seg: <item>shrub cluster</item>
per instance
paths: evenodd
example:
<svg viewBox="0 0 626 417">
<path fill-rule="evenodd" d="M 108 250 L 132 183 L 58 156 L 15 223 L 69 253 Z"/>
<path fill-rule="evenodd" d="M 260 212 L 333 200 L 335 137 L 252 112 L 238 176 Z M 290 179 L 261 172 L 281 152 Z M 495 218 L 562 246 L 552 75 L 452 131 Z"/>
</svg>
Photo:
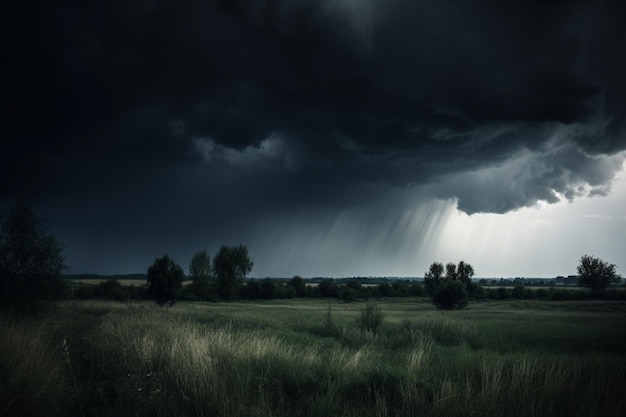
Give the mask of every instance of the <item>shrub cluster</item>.
<svg viewBox="0 0 626 417">
<path fill-rule="evenodd" d="M 303 298 L 329 298 L 340 299 L 347 302 L 385 297 L 400 297 L 425 296 L 426 292 L 422 284 L 414 281 L 398 281 L 391 283 L 384 282 L 377 285 L 364 285 L 357 280 L 350 280 L 342 282 L 331 279 L 324 279 L 317 285 L 307 285 L 301 277 L 296 276 L 287 282 L 278 281 L 267 278 L 261 280 L 251 279 L 240 285 L 238 291 L 238 298 L 245 300 L 261 300 Z M 94 285 L 79 283 L 70 283 L 69 298 L 90 299 L 106 299 L 119 301 L 152 299 L 146 286 L 123 285 L 118 279 L 110 279 Z M 217 284 L 213 281 L 199 285 L 196 281 L 184 286 L 180 290 L 176 298 L 187 301 L 215 301 L 220 300 L 217 289 Z"/>
<path fill-rule="evenodd" d="M 145 300 L 150 299 L 150 295 L 146 286 L 124 285 L 117 279 L 110 279 L 105 281 L 101 282 L 96 285 L 86 284 L 79 284 L 71 283 L 72 296 L 79 299 L 102 299 L 118 301 L 139 300 Z"/>
<path fill-rule="evenodd" d="M 414 281 L 397 281 L 390 284 L 385 282 L 377 285 L 364 285 L 359 281 L 355 279 L 343 282 L 328 278 L 323 280 L 316 285 L 306 285 L 302 279 L 296 276 L 286 283 L 269 279 L 257 280 L 252 279 L 246 282 L 240 289 L 240 298 L 253 300 L 257 299 L 314 298 L 335 298 L 348 302 L 373 298 L 388 297 L 398 297 L 421 296 L 426 295 L 423 285 Z"/>
<path fill-rule="evenodd" d="M 449 310 L 454 309 L 462 309 L 468 304 L 468 298 L 467 291 L 464 284 L 459 281 L 453 280 L 446 280 L 437 286 L 434 291 L 433 298 L 433 303 L 437 308 Z"/>
<path fill-rule="evenodd" d="M 426 296 L 427 292 L 422 284 L 414 281 L 400 281 L 375 285 L 363 285 L 356 280 L 343 283 L 330 279 L 325 280 L 319 285 L 301 285 L 299 280 L 282 282 L 266 278 L 262 280 L 251 279 L 239 287 L 239 298 L 245 300 L 260 300 L 302 298 L 329 298 L 340 299 L 346 302 L 367 300 L 381 298 Z M 550 300 L 589 300 L 593 299 L 626 300 L 626 291 L 619 289 L 594 292 L 584 290 L 549 287 L 550 288 L 531 288 L 519 285 L 511 287 L 485 287 L 473 282 L 464 287 L 464 291 L 456 290 L 460 301 L 450 303 L 451 287 L 447 285 L 432 295 L 442 307 L 450 305 L 457 309 L 471 300 L 520 300 L 527 299 Z M 79 283 L 71 283 L 67 291 L 68 298 L 89 299 L 103 299 L 119 301 L 138 300 L 147 300 L 151 298 L 146 286 L 124 285 L 117 279 L 111 279 L 95 285 Z M 199 286 L 192 282 L 181 289 L 179 299 L 189 301 L 217 301 L 219 298 L 214 284 Z"/>
<path fill-rule="evenodd" d="M 533 299 L 559 301 L 572 300 L 626 300 L 626 291 L 622 289 L 607 290 L 600 292 L 589 291 L 581 289 L 571 289 L 548 287 L 550 288 L 530 288 L 519 285 L 512 287 L 491 287 L 483 288 L 483 298 L 495 300 L 518 299 Z"/>
</svg>

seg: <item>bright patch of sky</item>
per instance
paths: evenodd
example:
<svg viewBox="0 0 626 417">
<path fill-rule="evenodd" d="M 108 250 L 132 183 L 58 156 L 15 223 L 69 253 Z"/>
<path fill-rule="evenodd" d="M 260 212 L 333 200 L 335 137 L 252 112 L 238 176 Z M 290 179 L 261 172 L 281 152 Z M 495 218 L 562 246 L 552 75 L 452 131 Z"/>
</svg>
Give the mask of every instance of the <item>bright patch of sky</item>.
<svg viewBox="0 0 626 417">
<path fill-rule="evenodd" d="M 554 204 L 539 203 L 536 207 L 522 209 L 502 215 L 481 213 L 470 216 L 458 211 L 450 212 L 439 234 L 435 252 L 443 262 L 465 259 L 474 265 L 478 275 L 499 277 L 504 276 L 550 277 L 560 275 L 574 274 L 578 260 L 582 254 L 589 253 L 625 268 L 626 264 L 625 240 L 626 232 L 626 171 L 624 167 L 613 183 L 612 191 L 609 196 L 583 197 L 570 202 L 564 201 Z"/>
<path fill-rule="evenodd" d="M 525 208 L 504 214 L 475 214 L 471 216 L 457 210 L 454 202 L 437 200 L 424 203 L 415 208 L 387 216 L 381 211 L 377 222 L 366 221 L 372 213 L 370 208 L 367 215 L 357 208 L 340 211 L 333 216 L 320 216 L 316 218 L 314 212 L 300 213 L 294 217 L 266 224 L 258 235 L 263 237 L 252 242 L 251 249 L 257 260 L 252 276 L 364 276 L 422 276 L 432 262 L 456 262 L 463 260 L 474 266 L 477 277 L 552 277 L 576 273 L 576 266 L 581 255 L 587 253 L 616 264 L 621 274 L 626 266 L 625 236 L 626 230 L 626 168 L 626 164 L 613 182 L 612 191 L 608 196 L 580 197 L 571 202 L 564 200 L 556 204 L 538 203 L 535 207 Z M 374 209 L 382 210 L 383 204 Z"/>
<path fill-rule="evenodd" d="M 626 168 L 615 178 L 610 196 L 581 197 L 571 202 L 564 201 L 554 204 L 539 203 L 535 208 L 525 208 L 502 215 L 481 213 L 470 216 L 457 211 L 450 214 L 440 232 L 435 253 L 440 256 L 442 261 L 465 259 L 474 265 L 478 275 L 499 277 L 504 276 L 550 277 L 576 273 L 576 266 L 581 255 L 588 253 L 626 269 L 626 212 Z"/>
</svg>

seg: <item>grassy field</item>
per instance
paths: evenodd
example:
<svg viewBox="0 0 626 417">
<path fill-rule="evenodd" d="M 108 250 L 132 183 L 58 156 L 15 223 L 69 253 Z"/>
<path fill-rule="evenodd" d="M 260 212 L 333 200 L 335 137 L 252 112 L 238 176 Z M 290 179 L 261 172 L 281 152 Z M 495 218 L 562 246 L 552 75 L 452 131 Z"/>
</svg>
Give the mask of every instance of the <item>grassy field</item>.
<svg viewBox="0 0 626 417">
<path fill-rule="evenodd" d="M 93 278 L 91 279 L 72 279 L 71 281 L 75 283 L 82 284 L 97 285 L 108 281 L 108 279 L 102 278 Z M 117 280 L 121 285 L 128 286 L 146 286 L 146 280 L 132 279 L 121 279 Z"/>
<path fill-rule="evenodd" d="M 162 309 L 148 302 L 122 303 L 92 301 L 64 303 L 47 316 L 36 319 L 0 318 L 0 416 L 305 416 L 626 416 L 626 303 L 614 301 L 574 301 L 554 302 L 530 300 L 475 303 L 460 311 L 436 311 L 425 297 L 376 301 L 373 306 L 384 315 L 382 325 L 366 328 L 366 304 L 319 300 L 294 300 L 236 303 L 182 303 Z"/>
</svg>

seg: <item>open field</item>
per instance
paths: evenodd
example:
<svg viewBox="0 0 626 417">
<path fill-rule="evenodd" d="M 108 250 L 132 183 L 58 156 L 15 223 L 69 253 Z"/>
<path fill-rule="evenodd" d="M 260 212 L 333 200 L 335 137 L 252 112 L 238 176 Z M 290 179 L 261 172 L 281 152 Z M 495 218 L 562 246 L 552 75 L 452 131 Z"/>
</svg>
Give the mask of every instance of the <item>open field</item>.
<svg viewBox="0 0 626 417">
<path fill-rule="evenodd" d="M 26 415 L 143 416 L 614 416 L 626 415 L 626 303 L 618 301 L 561 301 L 513 300 L 475 303 L 460 311 L 435 311 L 427 298 L 404 298 L 378 301 L 373 304 L 385 315 L 382 324 L 375 331 L 365 329 L 358 321 L 367 304 L 320 300 L 293 300 L 229 303 L 182 303 L 162 309 L 148 302 L 119 303 L 96 301 L 69 301 L 42 319 L 20 319 L 0 317 L 0 416 Z"/>
<path fill-rule="evenodd" d="M 80 284 L 97 285 L 108 281 L 110 279 L 98 278 L 93 279 L 71 279 L 72 282 Z M 121 279 L 117 280 L 121 285 L 128 286 L 146 286 L 146 280 L 132 279 Z"/>
</svg>

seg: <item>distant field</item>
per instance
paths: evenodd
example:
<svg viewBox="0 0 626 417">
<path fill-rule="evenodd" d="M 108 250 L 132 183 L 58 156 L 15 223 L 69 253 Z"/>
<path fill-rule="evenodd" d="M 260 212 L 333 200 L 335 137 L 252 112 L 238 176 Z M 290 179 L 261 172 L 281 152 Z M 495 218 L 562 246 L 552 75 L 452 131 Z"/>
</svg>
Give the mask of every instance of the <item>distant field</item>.
<svg viewBox="0 0 626 417">
<path fill-rule="evenodd" d="M 363 325 L 366 303 L 298 299 L 264 302 L 208 303 L 180 303 L 171 308 L 160 308 L 149 302 L 120 303 L 97 301 L 66 301 L 49 316 L 23 321 L 0 316 L 0 415 L 17 415 L 26 407 L 29 415 L 150 416 L 515 416 L 626 416 L 626 301 L 565 301 L 511 300 L 474 303 L 460 311 L 436 311 L 425 297 L 379 300 L 374 305 L 384 316 L 382 323 L 375 331 Z"/>
<path fill-rule="evenodd" d="M 128 286 L 132 285 L 139 286 L 147 284 L 145 280 L 133 279 L 121 279 L 117 281 L 122 285 Z M 70 280 L 77 283 L 93 285 L 97 285 L 108 280 L 109 279 L 74 279 Z"/>
<path fill-rule="evenodd" d="M 551 286 L 547 285 L 542 286 L 540 285 L 528 285 L 523 288 L 536 289 L 551 289 L 549 288 L 558 289 L 563 289 L 567 290 L 572 289 L 572 290 L 576 289 L 589 290 L 586 288 L 581 286 L 569 285 L 555 285 Z M 514 285 L 500 285 L 480 284 L 485 288 L 514 288 Z M 626 289 L 626 288 L 623 284 L 615 285 L 614 284 L 608 287 L 610 289 Z"/>
<path fill-rule="evenodd" d="M 121 285 L 126 286 L 142 286 L 146 285 L 146 280 L 142 279 L 120 279 L 116 281 L 118 281 Z M 71 281 L 82 284 L 93 285 L 97 285 L 108 280 L 109 279 L 101 279 L 71 279 Z M 189 285 L 192 281 L 187 280 L 183 282 L 183 285 Z"/>
</svg>

